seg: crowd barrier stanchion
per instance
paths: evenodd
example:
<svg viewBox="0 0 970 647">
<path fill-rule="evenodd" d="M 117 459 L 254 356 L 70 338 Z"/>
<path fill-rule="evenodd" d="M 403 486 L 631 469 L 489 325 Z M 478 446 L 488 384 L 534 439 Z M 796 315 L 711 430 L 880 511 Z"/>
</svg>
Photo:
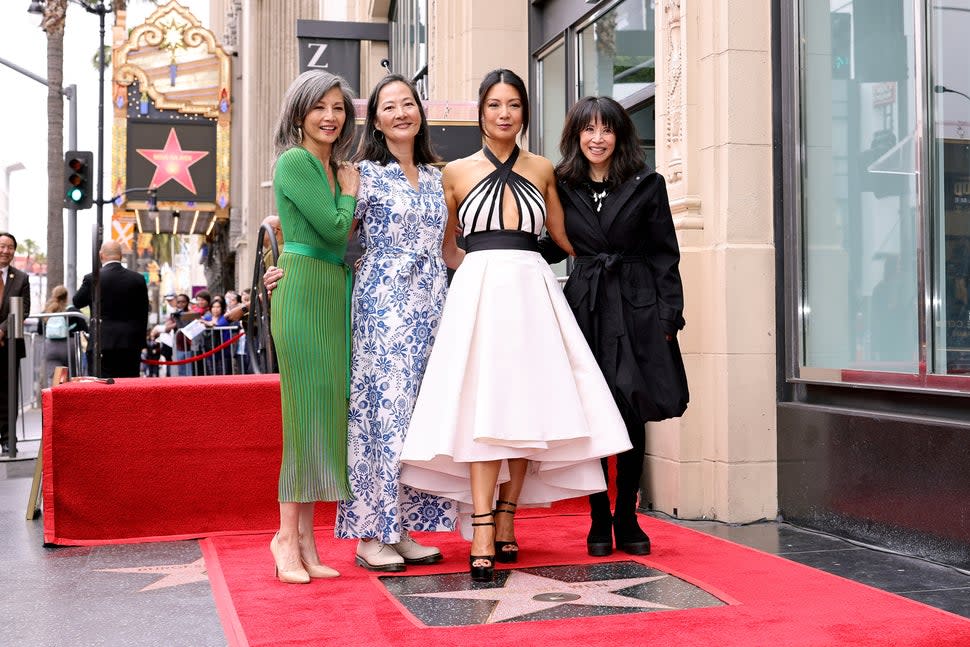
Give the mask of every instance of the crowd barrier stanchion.
<svg viewBox="0 0 970 647">
<path fill-rule="evenodd" d="M 17 445 L 16 418 L 19 412 L 19 366 L 18 347 L 23 338 L 23 297 L 13 296 L 9 298 L 9 311 L 7 323 L 5 343 L 7 347 L 8 366 L 7 385 L 8 440 L 9 456 L 12 460 L 17 457 Z"/>
<path fill-rule="evenodd" d="M 222 351 L 229 348 L 240 340 L 246 333 L 241 331 L 215 347 L 194 356 L 178 360 L 153 360 L 143 359 L 142 363 L 161 366 L 183 365 L 192 363 L 209 358 Z M 235 327 L 221 327 L 216 330 L 235 330 Z"/>
</svg>

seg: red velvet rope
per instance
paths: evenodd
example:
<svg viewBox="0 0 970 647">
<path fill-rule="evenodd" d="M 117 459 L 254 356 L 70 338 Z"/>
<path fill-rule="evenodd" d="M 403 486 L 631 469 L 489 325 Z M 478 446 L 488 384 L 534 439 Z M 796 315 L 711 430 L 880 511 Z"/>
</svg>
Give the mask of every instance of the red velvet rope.
<svg viewBox="0 0 970 647">
<path fill-rule="evenodd" d="M 171 361 L 143 359 L 142 362 L 151 365 L 179 365 L 194 362 L 208 357 L 233 344 L 241 338 L 246 333 L 240 332 L 228 340 L 216 347 L 202 354 L 180 360 L 175 360 Z"/>
</svg>

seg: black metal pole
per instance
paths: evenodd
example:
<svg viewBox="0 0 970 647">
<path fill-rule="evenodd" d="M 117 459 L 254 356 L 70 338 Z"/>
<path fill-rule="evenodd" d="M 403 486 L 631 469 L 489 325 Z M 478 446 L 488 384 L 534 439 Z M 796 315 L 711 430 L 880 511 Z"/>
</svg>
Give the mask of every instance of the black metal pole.
<svg viewBox="0 0 970 647">
<path fill-rule="evenodd" d="M 94 293 L 92 301 L 91 336 L 93 344 L 92 355 L 92 374 L 101 378 L 102 358 L 102 297 L 100 279 L 100 260 L 99 253 L 103 237 L 104 175 L 105 166 L 104 147 L 104 78 L 105 62 L 104 58 L 105 40 L 105 16 L 108 11 L 103 0 L 95 7 L 84 6 L 87 11 L 98 14 L 100 34 L 98 55 L 99 75 L 98 130 L 98 175 L 96 203 L 96 222 L 94 226 L 94 239 L 92 280 L 94 285 Z"/>
</svg>

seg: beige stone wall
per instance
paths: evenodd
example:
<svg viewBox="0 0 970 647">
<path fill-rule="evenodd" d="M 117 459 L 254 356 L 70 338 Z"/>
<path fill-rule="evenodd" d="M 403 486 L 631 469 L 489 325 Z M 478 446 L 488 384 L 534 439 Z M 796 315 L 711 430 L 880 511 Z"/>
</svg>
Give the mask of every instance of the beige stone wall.
<svg viewBox="0 0 970 647">
<path fill-rule="evenodd" d="M 527 81 L 529 61 L 528 44 L 528 3 L 521 0 L 494 0 L 469 2 L 450 0 L 428 0 L 429 24 L 429 98 L 437 100 L 477 100 L 478 87 L 483 77 L 488 71 L 501 67 L 511 69 Z"/>
<path fill-rule="evenodd" d="M 234 130 L 240 136 L 233 150 L 234 174 L 238 168 L 238 192 L 234 191 L 235 217 L 241 218 L 237 238 L 233 241 L 236 251 L 236 284 L 243 289 L 251 284 L 254 255 L 252 248 L 261 219 L 275 210 L 271 181 L 271 132 L 284 91 L 298 70 L 295 27 L 297 19 L 340 20 L 359 22 L 385 22 L 389 6 L 387 0 L 241 0 L 235 73 L 239 80 L 234 107 Z M 430 99 L 475 100 L 479 81 L 488 70 L 506 66 L 528 78 L 528 4 L 519 0 L 493 0 L 489 2 L 455 2 L 451 0 L 429 0 L 429 53 Z M 371 88 L 384 73 L 378 62 L 388 56 L 387 46 L 381 43 L 363 43 L 361 48 L 362 88 Z M 219 33 L 225 28 L 225 15 L 230 9 L 232 0 L 212 0 L 211 11 L 214 28 Z"/>
<path fill-rule="evenodd" d="M 235 70 L 239 77 L 240 89 L 235 101 L 233 126 L 241 135 L 241 147 L 233 152 L 233 164 L 239 168 L 241 180 L 236 214 L 242 220 L 236 245 L 236 285 L 244 289 L 251 284 L 256 233 L 263 217 L 276 212 L 272 187 L 272 131 L 286 89 L 298 71 L 296 39 L 296 19 L 319 19 L 320 2 L 316 0 L 289 0 L 285 3 L 266 0 L 244 0 L 240 18 L 238 56 Z"/>
<path fill-rule="evenodd" d="M 681 244 L 687 327 L 680 337 L 691 389 L 691 405 L 682 419 L 649 425 L 644 490 L 656 509 L 684 517 L 706 517 L 736 522 L 775 517 L 777 510 L 775 393 L 774 270 L 771 125 L 770 4 L 769 0 L 666 0 L 657 3 L 657 166 L 666 179 Z"/>
</svg>

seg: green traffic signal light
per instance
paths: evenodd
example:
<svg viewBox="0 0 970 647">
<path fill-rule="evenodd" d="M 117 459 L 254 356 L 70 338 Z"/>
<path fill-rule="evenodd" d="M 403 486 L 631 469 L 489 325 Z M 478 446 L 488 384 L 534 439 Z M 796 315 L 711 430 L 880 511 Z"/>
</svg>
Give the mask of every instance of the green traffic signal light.
<svg viewBox="0 0 970 647">
<path fill-rule="evenodd" d="M 93 203 L 91 185 L 92 187 L 92 168 L 93 154 L 89 151 L 68 151 L 65 155 L 65 198 L 64 203 L 66 208 L 78 210 L 90 208 Z"/>
</svg>

